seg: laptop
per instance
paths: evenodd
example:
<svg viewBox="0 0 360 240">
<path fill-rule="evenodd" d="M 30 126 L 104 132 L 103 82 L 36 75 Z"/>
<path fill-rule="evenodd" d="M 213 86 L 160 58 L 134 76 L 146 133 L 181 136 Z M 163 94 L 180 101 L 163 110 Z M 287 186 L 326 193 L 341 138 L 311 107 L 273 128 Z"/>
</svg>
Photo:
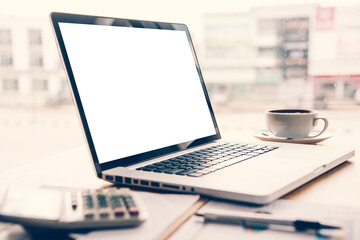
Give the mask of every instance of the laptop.
<svg viewBox="0 0 360 240">
<path fill-rule="evenodd" d="M 276 143 L 267 142 L 263 144 L 235 143 L 222 140 L 189 32 L 188 28 L 183 24 L 136 20 L 61 13 L 51 13 L 50 17 L 55 35 L 82 125 L 90 154 L 97 177 L 115 184 L 184 193 L 194 193 L 216 198 L 226 199 L 257 204 L 266 204 L 282 196 L 354 156 L 354 150 L 324 146 Z"/>
</svg>

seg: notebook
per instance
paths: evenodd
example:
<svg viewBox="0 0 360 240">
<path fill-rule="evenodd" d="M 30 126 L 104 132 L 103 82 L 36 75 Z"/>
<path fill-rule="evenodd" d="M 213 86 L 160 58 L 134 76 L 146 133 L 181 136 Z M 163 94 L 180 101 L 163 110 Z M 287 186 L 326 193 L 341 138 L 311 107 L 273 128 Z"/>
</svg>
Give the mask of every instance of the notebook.
<svg viewBox="0 0 360 240">
<path fill-rule="evenodd" d="M 188 28 L 183 24 L 136 20 L 62 13 L 51 13 L 51 22 L 82 125 L 90 154 L 97 177 L 116 184 L 185 193 L 195 193 L 212 197 L 261 204 L 269 203 L 343 162 L 354 155 L 354 150 L 322 146 L 273 143 L 259 144 L 226 142 L 221 137 Z"/>
</svg>

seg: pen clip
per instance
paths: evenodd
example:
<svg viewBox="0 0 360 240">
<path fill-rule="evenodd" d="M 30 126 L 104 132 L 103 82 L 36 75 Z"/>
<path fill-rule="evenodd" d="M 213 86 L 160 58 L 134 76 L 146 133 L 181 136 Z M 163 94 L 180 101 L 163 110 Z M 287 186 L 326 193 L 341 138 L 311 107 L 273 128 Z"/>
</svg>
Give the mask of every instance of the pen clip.
<svg viewBox="0 0 360 240">
<path fill-rule="evenodd" d="M 204 217 L 205 215 L 201 213 L 197 212 L 196 211 L 195 216 Z"/>
</svg>

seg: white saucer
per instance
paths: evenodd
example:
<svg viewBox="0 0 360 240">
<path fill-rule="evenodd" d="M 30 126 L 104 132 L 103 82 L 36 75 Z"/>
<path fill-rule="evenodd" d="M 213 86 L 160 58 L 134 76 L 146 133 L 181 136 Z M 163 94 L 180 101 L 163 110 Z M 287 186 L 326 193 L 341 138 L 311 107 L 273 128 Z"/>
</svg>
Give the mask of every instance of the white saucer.
<svg viewBox="0 0 360 240">
<path fill-rule="evenodd" d="M 332 137 L 332 134 L 329 132 L 325 132 L 319 136 L 318 137 L 310 138 L 297 139 L 278 137 L 274 136 L 269 130 L 263 129 L 254 133 L 253 136 L 261 140 L 266 141 L 282 142 L 291 143 L 313 144 L 315 144 L 330 138 Z"/>
</svg>

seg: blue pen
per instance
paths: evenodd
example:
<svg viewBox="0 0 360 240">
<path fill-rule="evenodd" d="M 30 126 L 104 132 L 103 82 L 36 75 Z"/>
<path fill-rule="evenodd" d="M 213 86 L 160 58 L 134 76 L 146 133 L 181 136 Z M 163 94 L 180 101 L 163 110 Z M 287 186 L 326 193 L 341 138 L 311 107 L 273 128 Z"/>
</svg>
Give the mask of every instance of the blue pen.
<svg viewBox="0 0 360 240">
<path fill-rule="evenodd" d="M 328 229 L 341 229 L 340 226 L 329 223 L 325 223 L 324 221 L 319 221 L 295 219 L 284 217 L 276 216 L 269 214 L 258 213 L 248 212 L 207 212 L 205 213 L 197 212 L 196 215 L 204 218 L 205 222 L 214 222 L 236 224 L 244 224 L 248 223 L 265 224 L 281 225 L 286 226 L 290 226 L 294 227 L 298 231 L 313 230 Z"/>
</svg>

